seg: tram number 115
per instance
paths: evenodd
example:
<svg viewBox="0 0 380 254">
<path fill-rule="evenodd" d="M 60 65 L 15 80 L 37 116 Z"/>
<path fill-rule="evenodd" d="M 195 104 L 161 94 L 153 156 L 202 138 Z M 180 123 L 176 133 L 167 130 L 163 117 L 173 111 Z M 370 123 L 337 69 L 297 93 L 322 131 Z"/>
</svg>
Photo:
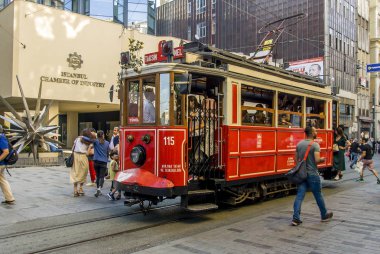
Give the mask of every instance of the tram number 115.
<svg viewBox="0 0 380 254">
<path fill-rule="evenodd" d="M 175 143 L 174 137 L 172 136 L 168 136 L 170 137 L 164 137 L 164 145 L 173 146 Z"/>
</svg>

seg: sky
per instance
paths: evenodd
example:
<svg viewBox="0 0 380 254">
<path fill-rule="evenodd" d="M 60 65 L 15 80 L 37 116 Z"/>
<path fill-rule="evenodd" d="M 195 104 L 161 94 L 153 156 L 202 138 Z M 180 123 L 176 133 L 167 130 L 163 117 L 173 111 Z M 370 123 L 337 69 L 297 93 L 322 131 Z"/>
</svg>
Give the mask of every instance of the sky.
<svg viewBox="0 0 380 254">
<path fill-rule="evenodd" d="M 113 4 L 114 0 L 90 0 L 91 16 L 93 16 L 106 19 L 112 19 L 113 13 Z M 129 23 L 132 22 L 145 21 L 146 19 L 147 1 L 149 0 L 128 0 L 129 4 L 128 3 L 129 15 Z M 145 13 L 140 13 L 140 12 L 144 12 Z"/>
</svg>

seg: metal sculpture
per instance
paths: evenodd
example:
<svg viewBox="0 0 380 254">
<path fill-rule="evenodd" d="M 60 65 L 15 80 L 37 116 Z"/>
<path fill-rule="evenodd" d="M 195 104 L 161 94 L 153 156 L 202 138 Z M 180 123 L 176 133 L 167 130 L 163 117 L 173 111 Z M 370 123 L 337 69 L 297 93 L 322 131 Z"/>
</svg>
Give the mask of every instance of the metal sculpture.
<svg viewBox="0 0 380 254">
<path fill-rule="evenodd" d="M 60 127 L 55 125 L 50 126 L 49 124 L 58 116 L 56 115 L 47 121 L 48 112 L 53 102 L 52 100 L 47 106 L 45 105 L 42 110 L 40 109 L 41 105 L 41 97 L 42 81 L 41 79 L 39 90 L 35 111 L 33 116 L 32 116 L 17 74 L 16 77 L 22 99 L 26 114 L 26 117 L 22 117 L 0 94 L 0 99 L 7 109 L 11 112 L 13 116 L 9 115 L 7 117 L 0 115 L 0 118 L 10 123 L 18 129 L 4 129 L 4 131 L 8 137 L 10 142 L 15 142 L 13 146 L 19 154 L 25 147 L 29 145 L 34 158 L 34 161 L 37 165 L 38 153 L 38 147 L 46 144 L 58 148 L 58 145 L 65 145 L 52 137 L 59 135 L 57 133 L 51 133 Z"/>
</svg>

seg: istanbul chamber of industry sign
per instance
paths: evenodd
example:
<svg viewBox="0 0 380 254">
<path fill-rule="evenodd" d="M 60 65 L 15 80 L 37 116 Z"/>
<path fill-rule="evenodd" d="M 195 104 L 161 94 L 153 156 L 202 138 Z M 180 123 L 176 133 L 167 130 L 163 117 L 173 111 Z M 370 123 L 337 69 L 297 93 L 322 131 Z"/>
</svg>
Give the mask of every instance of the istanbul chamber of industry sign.
<svg viewBox="0 0 380 254">
<path fill-rule="evenodd" d="M 41 81 L 52 83 L 61 84 L 65 84 L 82 86 L 86 86 L 104 88 L 106 83 L 90 81 L 89 82 L 87 74 L 85 74 L 69 72 L 62 71 L 60 76 L 58 77 L 41 76 Z M 79 55 L 75 52 L 71 54 L 70 53 L 68 59 L 67 57 L 68 66 L 74 69 L 74 70 L 79 69 L 82 67 L 83 61 L 81 55 Z"/>
</svg>

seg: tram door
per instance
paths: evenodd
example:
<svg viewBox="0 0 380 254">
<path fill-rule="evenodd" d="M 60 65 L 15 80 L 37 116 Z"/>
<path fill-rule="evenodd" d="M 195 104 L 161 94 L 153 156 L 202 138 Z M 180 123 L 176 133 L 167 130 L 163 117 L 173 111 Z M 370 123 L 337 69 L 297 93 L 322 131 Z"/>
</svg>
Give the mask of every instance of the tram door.
<svg viewBox="0 0 380 254">
<path fill-rule="evenodd" d="M 189 175 L 191 176 L 209 178 L 220 178 L 224 177 L 222 172 L 218 169 L 218 144 L 221 142 L 218 142 L 218 131 L 220 128 L 220 122 L 218 116 L 219 108 L 221 108 L 221 102 L 215 94 L 218 89 L 206 87 L 197 86 L 193 84 L 192 87 L 192 92 L 197 92 L 188 94 L 187 99 L 187 123 L 189 136 L 188 140 Z"/>
<path fill-rule="evenodd" d="M 337 127 L 339 124 L 339 102 L 335 100 L 333 100 L 332 105 L 332 121 L 333 127 Z"/>
</svg>

